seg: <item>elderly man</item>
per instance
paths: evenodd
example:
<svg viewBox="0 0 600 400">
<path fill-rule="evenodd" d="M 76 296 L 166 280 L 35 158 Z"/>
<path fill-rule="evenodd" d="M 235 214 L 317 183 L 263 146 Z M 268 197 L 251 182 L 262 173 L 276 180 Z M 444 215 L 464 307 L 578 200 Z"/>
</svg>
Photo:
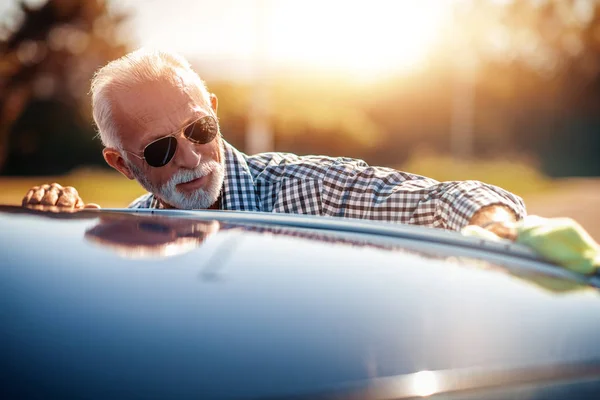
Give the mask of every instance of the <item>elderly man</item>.
<svg viewBox="0 0 600 400">
<path fill-rule="evenodd" d="M 136 179 L 149 193 L 135 200 L 129 207 L 143 208 L 216 209 L 296 213 L 355 218 L 423 225 L 457 231 L 469 224 L 487 227 L 497 226 L 525 217 L 525 206 L 520 198 L 497 187 L 476 181 L 440 182 L 424 177 L 381 167 L 372 167 L 359 160 L 318 156 L 300 156 L 284 153 L 268 153 L 249 156 L 238 151 L 221 137 L 217 116 L 217 96 L 209 93 L 203 82 L 186 61 L 176 54 L 140 49 L 108 64 L 96 73 L 91 88 L 94 118 L 104 147 L 103 154 L 107 163 L 129 179 Z M 32 188 L 23 199 L 23 205 L 36 204 L 79 208 L 99 206 L 93 204 L 85 205 L 74 189 L 53 184 Z"/>
</svg>

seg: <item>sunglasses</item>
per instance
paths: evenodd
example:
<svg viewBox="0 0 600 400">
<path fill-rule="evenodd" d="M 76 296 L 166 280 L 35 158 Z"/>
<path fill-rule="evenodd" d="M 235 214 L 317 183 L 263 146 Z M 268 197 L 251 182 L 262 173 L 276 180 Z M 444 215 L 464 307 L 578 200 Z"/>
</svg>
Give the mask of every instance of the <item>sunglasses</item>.
<svg viewBox="0 0 600 400">
<path fill-rule="evenodd" d="M 127 151 L 126 152 L 136 157 L 146 161 L 147 164 L 152 167 L 162 167 L 169 163 L 175 155 L 177 148 L 177 139 L 175 134 L 171 134 L 153 141 L 144 147 L 143 156 Z M 218 125 L 216 119 L 212 116 L 208 115 L 201 118 L 184 127 L 183 130 L 184 137 L 193 143 L 198 144 L 206 144 L 214 140 L 218 133 Z"/>
</svg>

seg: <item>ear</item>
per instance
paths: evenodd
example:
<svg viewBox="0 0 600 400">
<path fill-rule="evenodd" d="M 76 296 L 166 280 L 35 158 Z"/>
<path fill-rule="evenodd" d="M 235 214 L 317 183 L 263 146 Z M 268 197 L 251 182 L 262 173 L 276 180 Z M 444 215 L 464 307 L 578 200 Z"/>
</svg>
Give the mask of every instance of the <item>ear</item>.
<svg viewBox="0 0 600 400">
<path fill-rule="evenodd" d="M 113 148 L 103 148 L 103 155 L 105 160 L 110 166 L 118 171 L 130 180 L 135 179 L 133 174 L 125 162 L 119 151 Z"/>
<path fill-rule="evenodd" d="M 210 94 L 211 107 L 216 115 L 217 114 L 218 104 L 218 100 L 217 96 L 213 93 Z"/>
</svg>

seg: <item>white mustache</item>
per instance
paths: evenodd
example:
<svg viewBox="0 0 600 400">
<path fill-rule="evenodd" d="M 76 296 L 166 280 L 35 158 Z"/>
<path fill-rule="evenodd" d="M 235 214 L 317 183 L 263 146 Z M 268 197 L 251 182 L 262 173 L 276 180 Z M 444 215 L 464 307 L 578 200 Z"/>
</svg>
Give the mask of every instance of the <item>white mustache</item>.
<svg viewBox="0 0 600 400">
<path fill-rule="evenodd" d="M 220 166 L 214 161 L 208 161 L 207 163 L 202 163 L 192 170 L 182 170 L 177 172 L 170 180 L 169 185 L 176 185 L 189 182 L 207 175 L 211 173 L 215 168 Z"/>
</svg>

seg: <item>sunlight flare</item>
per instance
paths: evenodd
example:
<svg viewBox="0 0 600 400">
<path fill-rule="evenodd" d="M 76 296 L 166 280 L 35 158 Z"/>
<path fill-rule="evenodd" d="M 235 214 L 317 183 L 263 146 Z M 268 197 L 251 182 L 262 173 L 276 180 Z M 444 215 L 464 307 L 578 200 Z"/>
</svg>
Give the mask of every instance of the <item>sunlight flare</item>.
<svg viewBox="0 0 600 400">
<path fill-rule="evenodd" d="M 271 2 L 270 56 L 275 63 L 298 65 L 330 70 L 343 70 L 365 75 L 393 72 L 419 67 L 425 60 L 440 32 L 441 25 L 449 10 L 449 2 L 441 0 L 417 1 L 387 1 L 359 2 L 317 1 L 312 0 L 300 3 L 291 1 Z"/>
</svg>

